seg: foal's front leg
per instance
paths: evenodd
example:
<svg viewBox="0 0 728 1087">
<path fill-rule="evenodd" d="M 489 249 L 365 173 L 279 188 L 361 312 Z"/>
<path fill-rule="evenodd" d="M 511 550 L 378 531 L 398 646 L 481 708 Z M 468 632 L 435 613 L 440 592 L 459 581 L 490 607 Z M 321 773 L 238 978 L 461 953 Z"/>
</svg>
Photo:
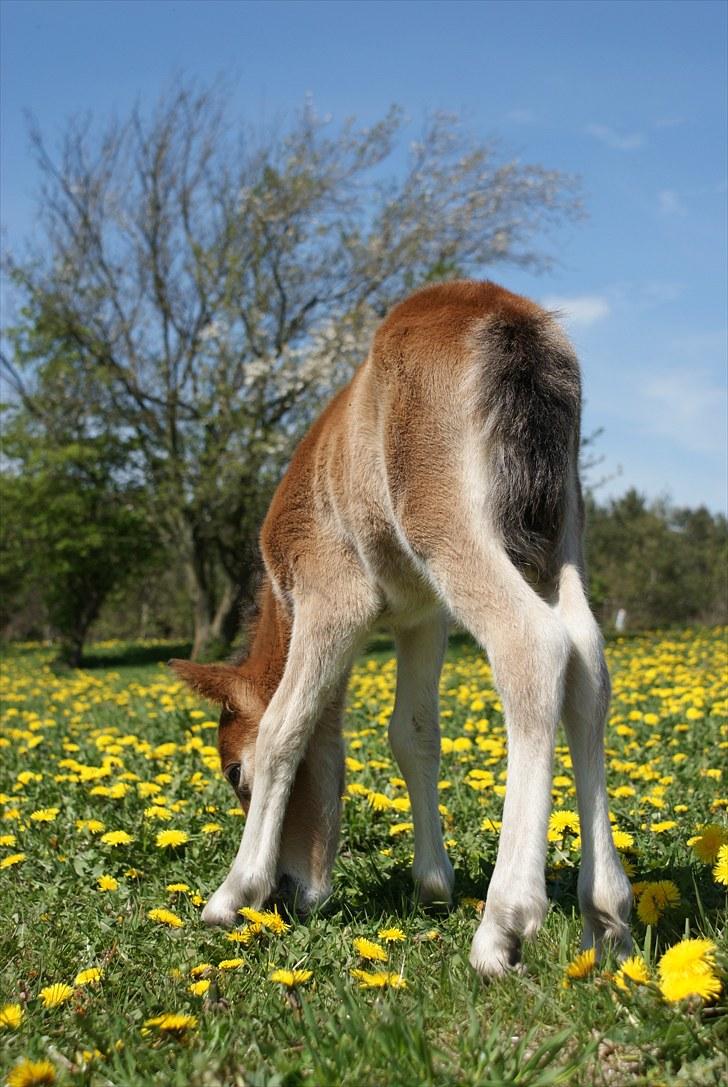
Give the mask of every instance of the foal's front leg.
<svg viewBox="0 0 728 1087">
<path fill-rule="evenodd" d="M 296 612 L 286 666 L 282 680 L 261 721 L 255 752 L 255 769 L 250 807 L 240 847 L 228 876 L 206 905 L 202 917 L 207 924 L 230 927 L 236 923 L 239 908 L 244 905 L 261 907 L 276 887 L 283 824 L 290 792 L 299 765 L 328 699 L 346 673 L 356 630 L 347 618 L 321 620 L 314 603 L 310 601 Z"/>
</svg>

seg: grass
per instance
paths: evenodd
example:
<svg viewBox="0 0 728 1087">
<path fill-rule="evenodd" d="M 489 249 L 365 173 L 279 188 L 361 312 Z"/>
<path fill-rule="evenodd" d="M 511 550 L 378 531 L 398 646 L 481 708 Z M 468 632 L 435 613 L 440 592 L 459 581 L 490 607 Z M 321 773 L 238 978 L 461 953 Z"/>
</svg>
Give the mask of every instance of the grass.
<svg viewBox="0 0 728 1087">
<path fill-rule="evenodd" d="M 505 747 L 501 707 L 482 658 L 463 642 L 452 645 L 442 680 L 442 811 L 456 878 L 455 904 L 449 912 L 426 911 L 414 905 L 408 873 L 412 839 L 405 791 L 385 739 L 393 699 L 395 666 L 385 645 L 360 662 L 352 682 L 347 716 L 348 788 L 333 898 L 318 914 L 279 933 L 241 921 L 239 942 L 200 925 L 199 907 L 225 874 L 239 841 L 242 821 L 217 770 L 213 715 L 177 684 L 155 658 L 166 646 L 105 646 L 94 651 L 90 669 L 55 675 L 42 648 L 13 652 L 3 661 L 4 715 L 0 731 L 0 1007 L 17 1005 L 19 1021 L 0 1026 L 0 1058 L 13 1083 L 148 1085 L 237 1085 L 241 1087 L 474 1085 L 627 1084 L 700 1085 L 725 1083 L 728 1019 L 725 994 L 670 1003 L 658 990 L 656 966 L 665 949 L 687 936 L 708 938 L 717 944 L 716 974 L 726 967 L 726 889 L 713 876 L 714 860 L 726 823 L 725 631 L 690 631 L 615 641 L 609 651 L 615 689 L 609 735 L 609 783 L 617 837 L 636 887 L 635 940 L 649 967 L 651 983 L 619 989 L 610 960 L 566 985 L 565 970 L 578 951 L 579 922 L 575 906 L 579 827 L 568 813 L 552 819 L 547 878 L 552 908 L 538 937 L 525 948 L 526 974 L 483 985 L 467 966 L 468 951 L 496 854 L 505 772 Z M 559 736 L 554 776 L 555 812 L 575 811 L 568 752 Z M 361 936 L 385 946 L 387 963 L 361 961 L 352 941 Z M 362 988 L 351 970 L 384 971 L 398 987 Z M 276 968 L 311 970 L 308 981 L 293 987 L 269 980 Z M 57 982 L 71 987 L 67 1000 L 46 1008 L 40 991 Z M 159 848 L 157 834 L 170 829 L 184 831 L 188 841 L 176 848 Z M 148 918 L 155 907 L 173 911 L 183 924 L 172 928 Z M 122 830 L 134 840 L 125 845 L 106 844 L 103 833 Z M 387 928 L 399 928 L 406 939 L 388 943 L 377 934 Z M 76 983 L 79 971 L 99 968 L 100 981 Z M 45 1080 L 22 1061 L 50 1061 Z"/>
</svg>

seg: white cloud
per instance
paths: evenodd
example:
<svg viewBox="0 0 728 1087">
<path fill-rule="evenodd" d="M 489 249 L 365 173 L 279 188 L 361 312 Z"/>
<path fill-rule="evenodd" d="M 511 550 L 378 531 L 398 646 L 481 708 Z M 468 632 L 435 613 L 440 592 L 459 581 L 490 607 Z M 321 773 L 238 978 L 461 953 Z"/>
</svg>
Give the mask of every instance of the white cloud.
<svg viewBox="0 0 728 1087">
<path fill-rule="evenodd" d="M 642 388 L 645 408 L 644 425 L 647 430 L 672 439 L 679 445 L 696 452 L 724 457 L 728 442 L 728 418 L 725 387 L 706 371 L 686 367 L 669 371 L 647 379 Z"/>
<path fill-rule="evenodd" d="M 506 120 L 518 124 L 531 124 L 535 122 L 536 116 L 533 110 L 521 108 L 515 108 L 506 113 Z"/>
<path fill-rule="evenodd" d="M 553 296 L 543 299 L 541 303 L 546 309 L 556 311 L 564 320 L 567 324 L 573 327 L 588 327 L 607 317 L 610 312 L 610 305 L 605 297 L 597 295 L 585 295 L 570 297 L 559 297 Z"/>
<path fill-rule="evenodd" d="M 660 213 L 667 216 L 686 215 L 686 209 L 677 193 L 673 190 L 667 189 L 661 190 L 658 194 L 658 208 Z"/>
<path fill-rule="evenodd" d="M 642 146 L 645 138 L 639 133 L 633 133 L 627 134 L 618 132 L 608 126 L 592 123 L 587 126 L 585 131 L 590 135 L 599 140 L 612 149 L 623 151 L 633 150 Z"/>
</svg>

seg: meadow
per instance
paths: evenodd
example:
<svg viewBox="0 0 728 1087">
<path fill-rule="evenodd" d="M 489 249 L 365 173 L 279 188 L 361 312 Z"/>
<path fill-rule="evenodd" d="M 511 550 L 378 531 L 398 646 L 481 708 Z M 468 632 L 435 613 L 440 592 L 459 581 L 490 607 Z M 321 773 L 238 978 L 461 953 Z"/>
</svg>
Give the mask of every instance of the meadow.
<svg viewBox="0 0 728 1087">
<path fill-rule="evenodd" d="M 348 750 L 342 838 L 331 901 L 305 922 L 270 911 L 248 911 L 234 932 L 205 929 L 199 910 L 225 873 L 239 842 L 243 818 L 217 768 L 214 713 L 174 680 L 161 661 L 174 651 L 163 645 L 93 647 L 92 667 L 56 674 L 44 647 L 16 647 L 3 659 L 0 789 L 0 1060 L 9 1087 L 57 1084 L 276 1087 L 467 1085 L 631 1084 L 694 1085 L 726 1083 L 728 1046 L 726 916 L 728 849 L 726 630 L 690 630 L 617 639 L 607 646 L 614 691 L 607 743 L 613 834 L 634 887 L 635 957 L 624 966 L 580 952 L 576 893 L 579 828 L 569 754 L 562 734 L 557 738 L 547 874 L 550 909 L 543 930 L 525 949 L 526 972 L 483 985 L 467 965 L 469 947 L 495 859 L 507 764 L 502 710 L 486 662 L 469 643 L 452 643 L 442 678 L 441 810 L 456 875 L 455 900 L 449 912 L 417 907 L 409 877 L 412 831 L 407 793 L 385 738 L 394 695 L 395 665 L 387 649 L 368 654 L 355 668 L 345 723 Z"/>
</svg>

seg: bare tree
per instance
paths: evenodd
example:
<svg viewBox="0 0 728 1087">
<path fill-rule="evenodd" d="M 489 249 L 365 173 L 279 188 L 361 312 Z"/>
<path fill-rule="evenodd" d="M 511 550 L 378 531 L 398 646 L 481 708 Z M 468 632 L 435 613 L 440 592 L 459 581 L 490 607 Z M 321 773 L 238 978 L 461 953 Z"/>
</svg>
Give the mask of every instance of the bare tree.
<svg viewBox="0 0 728 1087">
<path fill-rule="evenodd" d="M 241 602 L 251 596 L 256 560 L 257 527 L 292 443 L 324 400 L 364 355 L 369 330 L 393 300 L 424 281 L 456 274 L 476 274 L 497 261 L 544 267 L 547 258 L 532 247 L 533 238 L 555 222 L 580 212 L 575 180 L 559 172 L 500 158 L 495 145 L 469 141 L 456 117 L 435 114 L 404 153 L 405 118 L 397 107 L 370 128 L 326 123 L 307 105 L 283 134 L 261 136 L 229 123 L 223 92 L 180 84 L 161 100 L 150 115 L 137 107 L 126 120 L 110 122 L 98 133 L 89 122 L 70 122 L 55 153 L 34 127 L 30 131 L 43 184 L 40 208 L 43 244 L 29 259 L 8 258 L 6 266 L 24 304 L 24 319 L 72 348 L 95 404 L 98 425 L 136 435 L 137 467 L 154 491 L 159 526 L 187 576 L 195 611 L 195 654 L 216 637 L 228 642 L 236 628 Z M 6 376 L 20 397 L 32 397 L 34 375 L 44 362 L 27 354 L 2 360 Z"/>
</svg>

